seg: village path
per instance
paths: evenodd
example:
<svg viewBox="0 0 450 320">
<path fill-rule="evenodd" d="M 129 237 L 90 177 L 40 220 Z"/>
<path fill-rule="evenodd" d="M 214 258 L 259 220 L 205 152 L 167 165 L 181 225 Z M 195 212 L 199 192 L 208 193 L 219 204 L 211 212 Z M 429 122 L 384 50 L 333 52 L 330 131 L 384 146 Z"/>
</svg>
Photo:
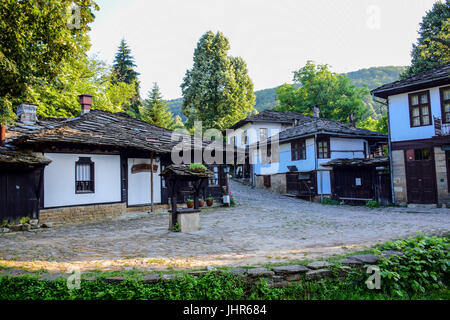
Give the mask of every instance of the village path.
<svg viewBox="0 0 450 320">
<path fill-rule="evenodd" d="M 425 211 L 394 207 L 371 209 L 365 207 L 322 205 L 267 192 L 232 182 L 231 188 L 238 205 L 232 208 L 221 207 L 204 210 L 201 214 L 201 230 L 193 233 L 176 233 L 168 231 L 168 214 L 163 212 L 128 219 L 74 226 L 65 226 L 31 232 L 0 234 L 0 266 L 23 267 L 37 270 L 42 268 L 54 272 L 63 272 L 72 266 L 77 266 L 83 270 L 125 270 L 129 269 L 158 270 L 170 268 L 202 268 L 206 266 L 241 265 L 258 265 L 268 263 L 288 263 L 298 260 L 323 258 L 365 248 L 384 241 L 411 236 L 420 231 L 429 234 L 450 233 L 450 209 L 438 209 Z"/>
</svg>

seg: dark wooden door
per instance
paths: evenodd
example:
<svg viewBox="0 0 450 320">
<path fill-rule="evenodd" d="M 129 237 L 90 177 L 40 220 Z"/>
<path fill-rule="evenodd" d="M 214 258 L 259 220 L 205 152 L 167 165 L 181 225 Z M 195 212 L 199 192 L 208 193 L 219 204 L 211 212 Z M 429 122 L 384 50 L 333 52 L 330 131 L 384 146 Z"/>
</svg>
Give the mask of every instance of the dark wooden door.
<svg viewBox="0 0 450 320">
<path fill-rule="evenodd" d="M 40 190 L 42 183 L 41 169 L 35 169 L 37 170 L 21 171 L 0 171 L 0 219 L 14 219 L 27 216 L 33 218 L 38 218 L 39 203 L 40 195 Z"/>
<path fill-rule="evenodd" d="M 333 169 L 334 179 L 334 194 L 339 198 L 355 200 L 359 199 L 364 200 L 374 199 L 374 168 L 370 167 L 337 167 Z"/>
<path fill-rule="evenodd" d="M 406 160 L 406 172 L 407 192 L 408 202 L 415 204 L 431 204 L 436 203 L 436 184 L 435 180 L 436 178 L 433 160 L 414 160 L 410 161 Z"/>
</svg>

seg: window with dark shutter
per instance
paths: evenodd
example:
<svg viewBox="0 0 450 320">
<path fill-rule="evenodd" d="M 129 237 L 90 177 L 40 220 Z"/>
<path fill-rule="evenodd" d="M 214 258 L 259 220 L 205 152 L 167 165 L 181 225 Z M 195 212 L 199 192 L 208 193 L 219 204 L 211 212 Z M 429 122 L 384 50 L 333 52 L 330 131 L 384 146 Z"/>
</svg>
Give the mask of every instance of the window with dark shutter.
<svg viewBox="0 0 450 320">
<path fill-rule="evenodd" d="M 94 179 L 94 164 L 89 157 L 80 157 L 78 161 L 75 164 L 75 182 L 76 186 L 75 187 L 76 193 L 91 193 L 95 192 Z"/>
</svg>

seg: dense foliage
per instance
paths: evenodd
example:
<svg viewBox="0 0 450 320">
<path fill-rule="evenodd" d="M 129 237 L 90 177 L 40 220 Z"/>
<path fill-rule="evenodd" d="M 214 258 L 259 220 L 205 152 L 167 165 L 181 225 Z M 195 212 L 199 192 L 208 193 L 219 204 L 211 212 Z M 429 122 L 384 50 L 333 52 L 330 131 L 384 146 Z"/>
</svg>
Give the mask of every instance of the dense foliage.
<svg viewBox="0 0 450 320">
<path fill-rule="evenodd" d="M 228 39 L 220 32 L 215 33 L 208 31 L 200 39 L 195 50 L 193 68 L 187 71 L 181 86 L 183 95 L 183 113 L 187 118 L 186 126 L 193 128 L 194 121 L 202 121 L 204 129 L 213 128 L 224 130 L 238 121 L 245 118 L 248 112 L 252 111 L 255 100 L 252 82 L 248 75 L 246 63 L 242 58 L 227 56 L 230 48 Z"/>
<path fill-rule="evenodd" d="M 331 72 L 327 65 L 315 65 L 312 61 L 308 61 L 305 66 L 294 72 L 294 85 L 289 84 L 285 84 L 277 89 L 277 96 L 280 104 L 276 108 L 276 110 L 297 112 L 312 115 L 314 106 L 318 106 L 320 111 L 320 117 L 340 122 L 349 123 L 349 115 L 353 115 L 356 122 L 366 120 L 368 112 L 364 106 L 363 99 L 370 94 L 367 87 L 359 88 L 351 84 L 348 77 Z"/>
<path fill-rule="evenodd" d="M 386 243 L 381 249 L 384 250 L 395 250 L 403 252 L 403 256 L 393 256 L 388 259 L 382 259 L 379 263 L 382 278 L 383 286 L 393 294 L 400 296 L 404 296 L 411 292 L 418 293 L 424 293 L 428 290 L 433 289 L 438 289 L 446 287 L 450 278 L 450 241 L 448 237 L 425 236 L 421 236 Z"/>
<path fill-rule="evenodd" d="M 172 113 L 168 110 L 167 103 L 163 100 L 157 83 L 154 83 L 152 90 L 149 92 L 148 97 L 144 102 L 140 110 L 141 120 L 169 129 L 174 129 L 178 127 L 182 127 L 183 125 L 180 118 L 174 119 Z"/>
<path fill-rule="evenodd" d="M 91 0 L 64 0 L 30 1 L 4 0 L 0 2 L 0 122 L 4 123 L 12 118 L 12 106 L 21 99 L 30 99 L 29 92 L 31 87 L 56 81 L 62 67 L 78 58 L 86 49 L 86 39 L 89 25 L 94 19 L 93 11 L 99 7 Z M 75 3 L 79 11 L 73 28 L 68 27 L 73 12 L 68 10 Z"/>
<path fill-rule="evenodd" d="M 401 76 L 403 79 L 414 75 L 418 73 L 426 71 L 443 63 L 450 62 L 450 0 L 436 1 L 431 10 L 426 13 L 422 20 L 418 33 L 420 34 L 416 44 L 414 44 L 411 53 L 411 65 Z"/>
<path fill-rule="evenodd" d="M 365 69 L 361 69 L 356 71 L 343 74 L 348 76 L 350 78 L 350 82 L 357 87 L 362 87 L 366 84 L 369 89 L 373 89 L 381 85 L 398 80 L 400 73 L 404 71 L 407 67 L 388 66 L 386 67 L 376 67 Z M 277 87 L 266 89 L 255 91 L 255 95 L 256 99 L 254 108 L 258 112 L 268 109 L 274 109 L 278 104 L 276 94 Z M 386 106 L 376 102 L 371 98 L 373 97 L 369 95 L 362 99 L 371 116 L 371 120 L 379 120 L 384 113 L 386 113 Z M 179 115 L 184 119 L 186 118 L 182 113 L 183 98 L 180 98 L 167 101 L 169 110 L 175 115 Z M 373 124 L 368 123 L 362 127 L 365 127 L 374 129 L 378 122 L 367 120 Z M 379 129 L 375 129 L 376 131 L 387 132 L 387 127 L 385 131 L 381 125 Z"/>
</svg>

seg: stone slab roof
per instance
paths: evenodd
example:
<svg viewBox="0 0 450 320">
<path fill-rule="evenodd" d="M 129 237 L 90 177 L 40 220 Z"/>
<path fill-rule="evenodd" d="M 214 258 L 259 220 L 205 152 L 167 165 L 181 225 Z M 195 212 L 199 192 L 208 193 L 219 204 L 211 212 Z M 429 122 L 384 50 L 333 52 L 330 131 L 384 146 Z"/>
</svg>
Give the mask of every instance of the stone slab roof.
<svg viewBox="0 0 450 320">
<path fill-rule="evenodd" d="M 322 118 L 318 118 L 310 116 L 304 116 L 304 118 L 300 120 L 297 126 L 288 129 L 279 133 L 279 138 L 280 142 L 287 141 L 309 136 L 316 134 L 339 135 L 350 137 L 372 138 L 383 139 L 387 139 L 387 135 L 381 133 L 359 128 L 355 128 L 343 123 L 337 122 Z"/>
<path fill-rule="evenodd" d="M 296 119 L 298 120 L 308 116 L 299 113 L 283 111 L 265 110 L 257 114 L 250 116 L 238 122 L 231 127 L 231 129 L 235 129 L 241 127 L 247 123 L 256 122 L 270 122 L 288 124 L 293 124 Z"/>
<path fill-rule="evenodd" d="M 160 175 L 163 176 L 171 172 L 177 175 L 181 176 L 190 177 L 188 176 L 197 177 L 211 177 L 215 174 L 214 173 L 208 169 L 204 171 L 195 171 L 191 170 L 189 165 L 181 164 L 179 165 L 170 165 L 166 167 Z"/>
<path fill-rule="evenodd" d="M 446 63 L 439 66 L 429 70 L 405 79 L 386 84 L 372 90 L 371 93 L 377 97 L 384 98 L 384 99 L 391 95 L 403 93 L 422 89 L 440 85 L 450 84 L 450 63 Z"/>
<path fill-rule="evenodd" d="M 356 158 L 350 159 L 344 158 L 334 159 L 323 164 L 320 165 L 324 166 L 330 166 L 334 167 L 343 166 L 378 166 L 389 165 L 389 157 L 385 156 L 386 157 L 366 158 Z"/>
<path fill-rule="evenodd" d="M 28 151 L 18 150 L 18 149 L 11 147 L 0 147 L 0 164 L 4 164 L 22 166 L 47 165 L 52 161 L 41 154 Z"/>
<path fill-rule="evenodd" d="M 30 125 L 18 123 L 13 127 L 7 128 L 7 142 L 17 146 L 38 144 L 41 143 L 62 143 L 79 144 L 95 146 L 103 146 L 121 148 L 129 148 L 160 153 L 170 153 L 173 147 L 181 142 L 188 135 L 178 133 L 178 140 L 172 141 L 172 137 L 173 131 L 142 121 L 133 118 L 124 113 L 113 113 L 105 111 L 93 110 L 88 113 L 79 117 L 70 119 L 44 119 L 40 120 L 35 124 Z M 203 140 L 203 147 L 212 142 Z M 193 146 L 193 138 L 188 136 L 191 142 L 191 146 Z"/>
</svg>

